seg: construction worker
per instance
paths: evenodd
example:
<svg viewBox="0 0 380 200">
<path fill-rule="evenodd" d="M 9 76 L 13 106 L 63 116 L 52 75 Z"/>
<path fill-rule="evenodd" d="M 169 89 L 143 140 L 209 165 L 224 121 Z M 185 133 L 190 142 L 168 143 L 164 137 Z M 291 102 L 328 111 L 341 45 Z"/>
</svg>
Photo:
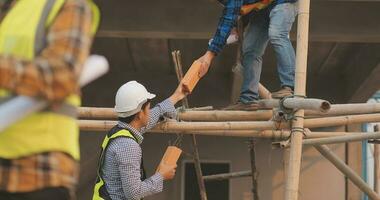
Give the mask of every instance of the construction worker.
<svg viewBox="0 0 380 200">
<path fill-rule="evenodd" d="M 115 110 L 119 118 L 118 124 L 111 129 L 107 134 L 102 144 L 102 147 L 96 184 L 94 190 L 93 200 L 106 200 L 110 199 L 115 200 L 138 200 L 151 195 L 163 191 L 163 181 L 174 178 L 176 166 L 165 165 L 165 164 L 160 165 L 156 173 L 147 179 L 143 166 L 141 144 L 143 141 L 143 133 L 154 127 L 161 116 L 175 117 L 176 113 L 174 106 L 178 101 L 184 98 L 186 94 L 183 92 L 181 84 L 169 98 L 158 104 L 154 108 L 150 109 L 150 102 L 156 95 L 149 93 L 143 85 L 135 81 L 130 81 L 120 87 L 117 92 L 115 99 Z"/>
<path fill-rule="evenodd" d="M 16 95 L 23 95 L 47 100 L 50 106 L 43 111 L 32 114 L 12 125 L 0 133 L 0 199 L 15 200 L 42 200 L 46 199 L 63 200 L 73 199 L 76 185 L 78 181 L 79 165 L 79 131 L 76 121 L 76 109 L 80 102 L 78 80 L 82 67 L 89 53 L 92 41 L 99 19 L 99 13 L 95 5 L 89 0 L 0 0 L 0 103 L 7 101 Z"/>
<path fill-rule="evenodd" d="M 202 76 L 206 74 L 212 61 L 217 54 L 220 53 L 231 31 L 235 25 L 242 8 L 251 4 L 260 3 L 267 3 L 267 6 L 262 6 L 250 13 L 244 17 L 249 17 L 249 22 L 244 33 L 244 38 L 242 44 L 242 57 L 243 77 L 244 77 L 239 99 L 237 103 L 226 108 L 229 110 L 255 110 L 259 107 L 257 103 L 258 97 L 258 88 L 262 66 L 262 57 L 269 41 L 272 45 L 276 54 L 278 64 L 277 68 L 281 84 L 281 89 L 271 94 L 273 98 L 282 98 L 293 94 L 295 69 L 295 53 L 289 38 L 289 33 L 293 23 L 297 14 L 297 7 L 296 0 L 278 0 L 274 1 L 262 0 L 225 0 L 223 3 L 225 7 L 214 36 L 208 47 L 206 53 L 198 60 L 202 62 L 200 75 Z"/>
</svg>

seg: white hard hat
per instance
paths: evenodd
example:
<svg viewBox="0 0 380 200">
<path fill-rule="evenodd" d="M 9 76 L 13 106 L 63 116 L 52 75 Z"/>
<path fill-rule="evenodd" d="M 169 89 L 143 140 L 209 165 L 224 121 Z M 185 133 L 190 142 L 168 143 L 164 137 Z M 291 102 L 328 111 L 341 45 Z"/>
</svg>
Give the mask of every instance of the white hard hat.
<svg viewBox="0 0 380 200">
<path fill-rule="evenodd" d="M 148 100 L 152 99 L 157 95 L 149 93 L 144 86 L 136 81 L 129 81 L 123 85 L 119 88 L 116 94 L 115 101 L 115 108 L 114 108 L 117 113 L 119 117 L 128 117 L 133 115 L 137 113 L 141 110 L 143 104 L 147 102 Z"/>
</svg>

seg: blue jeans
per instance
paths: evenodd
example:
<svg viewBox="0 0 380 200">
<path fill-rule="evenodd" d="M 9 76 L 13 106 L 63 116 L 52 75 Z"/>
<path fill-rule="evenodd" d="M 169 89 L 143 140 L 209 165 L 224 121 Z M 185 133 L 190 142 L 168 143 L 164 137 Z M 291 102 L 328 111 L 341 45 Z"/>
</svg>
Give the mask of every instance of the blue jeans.
<svg viewBox="0 0 380 200">
<path fill-rule="evenodd" d="M 295 53 L 289 37 L 289 33 L 297 14 L 297 3 L 283 3 L 270 8 L 265 9 L 252 15 L 249 23 L 245 30 L 242 51 L 243 83 L 239 100 L 240 102 L 247 103 L 258 99 L 258 88 L 262 66 L 262 57 L 265 51 L 268 41 L 272 44 L 277 58 L 277 69 L 279 76 L 281 86 L 285 86 L 294 87 L 295 63 Z"/>
</svg>

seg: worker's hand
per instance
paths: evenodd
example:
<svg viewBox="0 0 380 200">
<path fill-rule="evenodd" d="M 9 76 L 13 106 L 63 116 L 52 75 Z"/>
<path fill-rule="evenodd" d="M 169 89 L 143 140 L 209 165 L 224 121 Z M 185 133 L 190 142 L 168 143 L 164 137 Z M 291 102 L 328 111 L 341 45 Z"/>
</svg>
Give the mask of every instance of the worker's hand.
<svg viewBox="0 0 380 200">
<path fill-rule="evenodd" d="M 164 180 L 170 180 L 174 178 L 176 171 L 177 165 L 169 165 L 162 163 L 161 163 L 157 171 L 159 172 L 157 173 L 160 173 Z"/>
<path fill-rule="evenodd" d="M 175 91 L 170 97 L 169 99 L 170 99 L 174 106 L 178 101 L 180 101 L 181 100 L 188 95 L 188 93 L 184 91 L 182 83 L 180 83 Z"/>
<path fill-rule="evenodd" d="M 210 66 L 212 61 L 215 56 L 215 54 L 213 52 L 209 51 L 207 51 L 203 56 L 198 59 L 199 62 L 201 62 L 201 67 L 199 72 L 199 76 L 202 77 L 208 72 Z"/>
</svg>

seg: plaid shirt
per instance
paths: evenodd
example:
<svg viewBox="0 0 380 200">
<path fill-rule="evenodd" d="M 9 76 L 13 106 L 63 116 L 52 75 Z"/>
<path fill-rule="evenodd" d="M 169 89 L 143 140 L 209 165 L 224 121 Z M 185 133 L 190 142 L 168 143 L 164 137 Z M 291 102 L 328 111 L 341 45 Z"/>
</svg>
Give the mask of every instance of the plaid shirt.
<svg viewBox="0 0 380 200">
<path fill-rule="evenodd" d="M 142 150 L 140 146 L 143 141 L 143 133 L 144 133 L 155 126 L 159 120 L 161 116 L 175 117 L 176 111 L 171 101 L 167 99 L 150 110 L 150 116 L 148 125 L 140 130 L 136 130 L 128 124 L 121 122 L 117 123 L 119 127 L 124 128 L 132 132 L 136 139 L 137 143 L 133 140 L 123 137 L 119 137 L 111 141 L 106 150 L 105 155 L 105 159 L 101 169 L 106 188 L 112 200 L 139 200 L 142 198 L 162 191 L 163 187 L 163 177 L 158 173 L 157 173 L 143 181 L 141 181 L 141 176 L 140 169 L 142 154 Z"/>
<path fill-rule="evenodd" d="M 0 88 L 4 88 L 18 94 L 26 95 L 36 97 L 42 97 L 52 101 L 61 101 L 70 94 L 74 93 L 78 91 L 77 79 L 84 61 L 88 55 L 92 39 L 91 32 L 91 9 L 85 0 L 66 0 L 66 2 L 50 27 L 47 36 L 47 47 L 32 61 L 27 61 L 12 57 L 7 57 L 0 55 Z M 77 181 L 79 168 L 77 162 L 70 156 L 61 152 L 48 152 L 15 159 L 0 159 L 0 190 L 12 192 L 22 192 L 33 191 L 41 188 L 62 186 L 71 189 L 72 193 Z M 0 15 L 0 20 L 2 20 L 1 15 L 5 15 L 12 7 L 8 8 L 3 7 L 5 1 L 0 1 L 2 12 Z M 20 66 L 17 71 L 15 66 Z"/>
<path fill-rule="evenodd" d="M 91 9 L 85 0 L 67 0 L 60 12 L 53 23 L 49 28 L 47 36 L 47 45 L 45 49 L 31 61 L 26 61 L 13 57 L 0 55 L 0 88 L 6 89 L 18 94 L 35 97 L 40 97 L 52 101 L 61 101 L 71 94 L 79 92 L 79 88 L 77 83 L 83 64 L 89 53 L 92 39 L 91 32 Z M 9 9 L 1 12 L 6 13 Z"/>
<path fill-rule="evenodd" d="M 232 28 L 236 26 L 236 23 L 242 6 L 244 5 L 253 4 L 259 2 L 266 2 L 263 0 L 220 0 L 220 1 L 224 6 L 223 14 L 220 18 L 216 31 L 213 38 L 208 47 L 208 50 L 213 52 L 217 54 L 221 52 L 232 29 Z M 295 2 L 298 0 L 275 0 L 274 3 L 277 4 L 285 3 L 290 2 Z"/>
</svg>

